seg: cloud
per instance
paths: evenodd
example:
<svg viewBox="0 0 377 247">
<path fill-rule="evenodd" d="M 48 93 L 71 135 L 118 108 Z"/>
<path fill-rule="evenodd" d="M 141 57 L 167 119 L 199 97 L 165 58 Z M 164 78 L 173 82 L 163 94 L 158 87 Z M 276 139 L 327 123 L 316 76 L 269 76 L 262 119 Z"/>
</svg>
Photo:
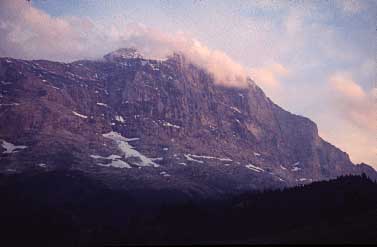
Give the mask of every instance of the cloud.
<svg viewBox="0 0 377 247">
<path fill-rule="evenodd" d="M 346 14 L 352 15 L 361 11 L 365 8 L 364 3 L 365 0 L 364 1 L 356 0 L 336 0 L 335 2 L 338 7 L 339 8 Z"/>
<path fill-rule="evenodd" d="M 196 40 L 192 40 L 192 41 L 188 43 L 186 47 L 176 47 L 185 53 L 193 62 L 205 68 L 215 76 L 215 80 L 226 86 L 231 86 L 242 87 L 247 86 L 246 79 L 247 75 L 246 71 L 243 66 L 233 61 L 228 55 L 221 51 L 217 50 L 211 50 Z"/>
<path fill-rule="evenodd" d="M 78 55 L 84 55 L 84 51 L 88 49 L 85 44 L 85 35 L 90 36 L 93 29 L 89 20 L 85 19 L 71 18 L 53 18 L 42 11 L 34 8 L 25 1 L 13 1 L 5 0 L 0 3 L 0 30 L 2 34 L 0 39 L 1 49 L 0 51 L 2 56 L 10 56 L 26 58 L 57 58 L 61 55 L 61 60 L 67 60 L 72 59 Z"/>
<path fill-rule="evenodd" d="M 247 86 L 246 77 L 247 79 L 247 73 L 245 68 L 231 59 L 227 54 L 219 50 L 210 49 L 199 41 L 181 32 L 169 34 L 137 24 L 132 27 L 134 28 L 139 26 L 138 32 L 134 32 L 132 36 L 121 40 L 122 46 L 132 46 L 137 48 L 142 53 L 148 57 L 157 58 L 163 58 L 175 52 L 183 53 L 191 62 L 206 69 L 213 74 L 216 82 L 223 85 L 228 86 L 243 87 Z"/>
<path fill-rule="evenodd" d="M 227 86 L 247 87 L 247 74 L 245 69 L 239 64 L 235 62 L 224 52 L 210 49 L 197 40 L 181 32 L 171 34 L 161 32 L 137 23 L 130 23 L 126 24 L 121 19 L 109 26 L 103 26 L 96 24 L 88 18 L 70 17 L 51 17 L 46 13 L 32 6 L 25 1 L 15 1 L 5 0 L 0 5 L 0 46 L 0 56 L 9 56 L 30 59 L 45 59 L 61 61 L 70 61 L 80 59 L 93 59 L 102 57 L 107 52 L 123 47 L 134 47 L 147 57 L 154 58 L 163 58 L 175 52 L 179 52 L 185 55 L 191 62 L 208 70 L 214 77 L 217 83 Z"/>
<path fill-rule="evenodd" d="M 325 2 L 312 6 L 296 4 L 287 7 L 284 15 L 279 16 L 282 22 L 274 24 L 274 31 L 270 34 L 265 36 L 267 39 L 266 43 L 273 39 L 273 59 L 283 65 L 290 74 L 279 74 L 268 64 L 269 57 L 258 57 L 258 61 L 266 65 L 252 67 L 253 79 L 266 91 L 268 96 L 285 108 L 296 113 L 305 115 L 316 121 L 322 137 L 349 153 L 352 160 L 356 162 L 368 162 L 377 168 L 376 155 L 377 140 L 375 136 L 377 125 L 376 103 L 375 90 L 367 89 L 375 79 L 375 60 L 371 52 L 371 43 L 368 39 L 369 29 L 375 30 L 373 23 L 369 23 L 364 19 L 356 24 L 355 15 L 362 15 L 367 3 L 367 1 L 359 4 L 350 2 L 338 3 Z M 260 55 L 267 54 L 271 49 L 260 51 Z M 355 9 L 351 10 L 351 4 L 357 5 Z M 337 4 L 343 4 L 342 8 Z M 336 71 L 348 71 L 340 73 Z"/>
<path fill-rule="evenodd" d="M 374 89 L 369 92 L 365 92 L 348 74 L 344 73 L 337 73 L 330 76 L 329 81 L 330 88 L 333 102 L 333 106 L 346 118 L 354 124 L 359 127 L 363 129 L 367 129 L 375 131 L 377 127 L 377 114 L 375 110 L 376 108 L 375 102 L 376 98 L 376 89 Z"/>
<path fill-rule="evenodd" d="M 360 100 L 367 96 L 366 95 L 362 88 L 355 82 L 349 77 L 351 76 L 344 73 L 338 73 L 330 76 L 329 81 L 330 84 L 334 91 L 341 96 L 346 99 L 356 100 Z"/>
<path fill-rule="evenodd" d="M 250 74 L 253 79 L 262 87 L 262 89 L 266 91 L 268 95 L 272 96 L 279 97 L 283 94 L 282 88 L 282 84 L 281 79 L 288 77 L 290 75 L 290 71 L 283 65 L 275 62 L 272 62 L 267 65 L 250 69 Z"/>
<path fill-rule="evenodd" d="M 377 128 L 377 117 L 375 101 L 377 94 L 376 88 L 369 91 L 363 90 L 353 79 L 349 73 L 337 72 L 329 76 L 328 81 L 328 88 L 327 95 L 323 94 L 323 98 L 330 99 L 330 103 L 328 103 L 325 111 L 323 111 L 319 118 L 324 122 L 328 119 L 327 124 L 322 124 L 320 131 L 321 136 L 330 141 L 337 144 L 341 149 L 349 153 L 352 161 L 357 162 L 366 162 L 376 167 L 377 143 L 375 136 Z"/>
<path fill-rule="evenodd" d="M 332 143 L 336 143 L 339 148 L 349 154 L 352 161 L 356 163 L 364 162 L 371 165 L 376 169 L 377 141 L 375 137 L 375 132 L 360 128 L 347 121 L 336 119 L 335 120 L 332 125 L 320 128 L 320 135 L 328 141 Z M 331 115 L 329 119 L 334 119 Z"/>
</svg>

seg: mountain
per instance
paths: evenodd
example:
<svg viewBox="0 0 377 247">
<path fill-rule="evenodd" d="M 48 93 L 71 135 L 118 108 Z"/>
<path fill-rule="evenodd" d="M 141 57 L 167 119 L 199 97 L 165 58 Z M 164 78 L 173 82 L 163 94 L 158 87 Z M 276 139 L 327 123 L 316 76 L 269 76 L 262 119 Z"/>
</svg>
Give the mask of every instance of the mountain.
<svg viewBox="0 0 377 247">
<path fill-rule="evenodd" d="M 272 102 L 250 78 L 246 88 L 225 87 L 215 83 L 213 76 L 205 70 L 194 65 L 181 54 L 175 54 L 165 60 L 153 60 L 144 58 L 134 49 L 125 48 L 105 55 L 103 59 L 95 61 L 84 60 L 67 63 L 38 60 L 31 61 L 0 57 L 0 143 L 0 173 L 13 174 L 59 170 L 80 170 L 112 187 L 132 191 L 179 191 L 190 197 L 204 198 L 270 188 L 279 188 L 334 178 L 341 175 L 366 173 L 370 178 L 377 178 L 376 172 L 368 164 L 354 165 L 348 155 L 318 136 L 317 126 L 309 119 L 289 113 Z"/>
</svg>

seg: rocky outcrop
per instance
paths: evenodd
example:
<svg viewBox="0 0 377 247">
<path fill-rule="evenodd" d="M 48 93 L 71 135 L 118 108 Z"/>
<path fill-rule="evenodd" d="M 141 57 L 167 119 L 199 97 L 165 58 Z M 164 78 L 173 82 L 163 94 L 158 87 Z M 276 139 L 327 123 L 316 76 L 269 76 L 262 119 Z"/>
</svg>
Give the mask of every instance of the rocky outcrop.
<svg viewBox="0 0 377 247">
<path fill-rule="evenodd" d="M 375 176 L 375 171 L 367 165 L 355 166 L 349 159 L 348 155 L 320 138 L 315 124 L 309 119 L 289 113 L 273 103 L 250 78 L 247 88 L 231 88 L 215 84 L 213 76 L 204 70 L 192 64 L 182 56 L 177 54 L 166 60 L 150 60 L 143 58 L 134 49 L 121 49 L 97 61 L 78 61 L 71 63 L 62 63 L 38 60 L 28 61 L 5 58 L 0 59 L 1 96 L 0 101 L 0 141 L 26 147 L 8 152 L 0 151 L 0 171 L 4 173 L 26 172 L 32 170 L 77 169 L 87 172 L 114 186 L 130 189 L 178 189 L 194 194 L 218 194 L 239 192 L 244 190 L 280 187 L 336 177 L 340 175 L 366 172 L 371 176 Z"/>
</svg>

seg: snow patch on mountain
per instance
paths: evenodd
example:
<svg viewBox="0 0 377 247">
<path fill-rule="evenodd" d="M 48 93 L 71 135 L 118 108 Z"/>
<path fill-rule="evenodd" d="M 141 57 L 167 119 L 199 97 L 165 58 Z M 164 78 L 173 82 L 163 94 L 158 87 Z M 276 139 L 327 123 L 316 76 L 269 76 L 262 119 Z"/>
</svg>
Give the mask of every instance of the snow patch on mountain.
<svg viewBox="0 0 377 247">
<path fill-rule="evenodd" d="M 246 165 L 245 167 L 256 172 L 264 172 L 265 170 L 257 166 L 250 164 Z"/>
<path fill-rule="evenodd" d="M 301 168 L 297 167 L 293 167 L 295 168 L 291 169 L 291 171 L 296 172 L 301 170 Z"/>
<path fill-rule="evenodd" d="M 17 106 L 21 104 L 18 103 L 4 103 L 0 104 L 0 106 Z"/>
<path fill-rule="evenodd" d="M 138 151 L 131 145 L 127 142 L 138 140 L 137 138 L 130 139 L 123 136 L 119 133 L 112 131 L 111 132 L 103 134 L 104 137 L 112 140 L 115 141 L 118 146 L 119 150 L 122 152 L 125 158 L 131 158 L 133 157 L 139 159 L 133 163 L 138 166 L 148 166 L 159 167 L 159 165 L 157 164 L 151 159 L 147 157 Z"/>
<path fill-rule="evenodd" d="M 231 159 L 227 158 L 221 158 L 209 156 L 201 155 L 190 154 L 190 156 L 196 158 L 211 159 L 216 159 L 222 161 L 232 161 Z"/>
<path fill-rule="evenodd" d="M 191 157 L 193 155 L 189 154 L 184 154 L 184 157 L 189 161 L 191 161 L 203 164 L 204 162 L 200 160 L 197 160 Z"/>
<path fill-rule="evenodd" d="M 124 161 L 117 159 L 119 160 L 111 160 L 111 162 L 106 164 L 102 163 L 97 163 L 97 165 L 107 167 L 124 168 L 131 168 L 131 166 L 127 163 Z"/>
<path fill-rule="evenodd" d="M 132 168 L 128 163 L 120 159 L 122 158 L 121 156 L 112 154 L 107 157 L 105 157 L 98 155 L 90 155 L 91 158 L 95 159 L 110 160 L 110 163 L 97 163 L 97 165 L 107 167 L 125 168 Z"/>
<path fill-rule="evenodd" d="M 1 140 L 2 144 L 0 145 L 6 150 L 2 152 L 5 153 L 15 153 L 19 151 L 21 150 L 19 149 L 23 149 L 27 148 L 27 146 L 21 145 L 15 145 L 11 143 L 4 140 Z"/>
<path fill-rule="evenodd" d="M 186 159 L 191 160 L 189 161 L 194 161 L 202 163 L 204 162 L 196 159 L 215 159 L 221 161 L 232 161 L 231 159 L 227 158 L 221 158 L 210 156 L 201 155 L 189 154 L 185 154 Z"/>
<path fill-rule="evenodd" d="M 164 159 L 162 157 L 159 157 L 155 158 L 149 158 L 153 161 L 161 161 Z"/>
<path fill-rule="evenodd" d="M 79 113 L 75 111 L 72 111 L 72 112 L 74 115 L 84 119 L 85 119 L 89 118 L 85 115 Z"/>
<path fill-rule="evenodd" d="M 169 177 L 172 176 L 165 171 L 161 171 L 163 172 L 160 172 L 160 176 L 161 175 L 165 177 Z"/>
<path fill-rule="evenodd" d="M 241 113 L 241 112 L 237 107 L 231 106 L 230 108 L 235 111 L 239 113 Z"/>
<path fill-rule="evenodd" d="M 180 126 L 172 124 L 166 121 L 164 121 L 163 124 L 163 126 L 167 127 L 171 127 L 179 129 L 180 128 L 182 128 Z"/>
<path fill-rule="evenodd" d="M 125 122 L 124 118 L 120 115 L 116 115 L 115 118 L 116 121 L 123 123 Z"/>
<path fill-rule="evenodd" d="M 95 103 L 100 106 L 108 107 L 108 105 L 104 103 L 100 102 Z"/>
</svg>

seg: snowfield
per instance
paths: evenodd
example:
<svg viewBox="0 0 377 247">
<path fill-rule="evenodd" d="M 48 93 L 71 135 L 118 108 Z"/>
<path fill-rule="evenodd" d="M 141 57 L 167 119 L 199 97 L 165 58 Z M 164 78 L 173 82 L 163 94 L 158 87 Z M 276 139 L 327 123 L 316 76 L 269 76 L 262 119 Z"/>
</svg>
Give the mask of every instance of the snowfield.
<svg viewBox="0 0 377 247">
<path fill-rule="evenodd" d="M 2 152 L 5 153 L 15 153 L 19 151 L 21 150 L 19 149 L 23 149 L 27 148 L 27 146 L 21 145 L 15 145 L 11 143 L 4 140 L 1 140 L 2 142 L 1 146 L 6 150 Z"/>
<path fill-rule="evenodd" d="M 127 138 L 123 136 L 119 133 L 112 131 L 111 132 L 103 134 L 104 137 L 113 140 L 117 144 L 119 149 L 123 154 L 125 158 L 129 158 L 133 157 L 138 158 L 138 161 L 135 161 L 135 165 L 140 166 L 147 166 L 158 167 L 160 166 L 151 159 L 147 157 L 135 149 L 134 148 L 133 146 L 128 143 L 130 142 L 139 140 L 139 138 Z"/>
</svg>

